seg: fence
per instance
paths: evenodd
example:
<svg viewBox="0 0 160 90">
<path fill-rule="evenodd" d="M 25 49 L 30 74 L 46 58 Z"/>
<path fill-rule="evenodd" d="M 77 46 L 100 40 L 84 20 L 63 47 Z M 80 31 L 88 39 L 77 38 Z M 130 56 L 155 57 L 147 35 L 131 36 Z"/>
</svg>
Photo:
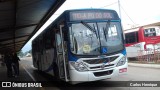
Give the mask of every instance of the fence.
<svg viewBox="0 0 160 90">
<path fill-rule="evenodd" d="M 148 63 L 160 63 L 160 49 L 151 49 L 147 50 L 138 50 L 138 55 L 137 59 L 141 62 Z"/>
</svg>

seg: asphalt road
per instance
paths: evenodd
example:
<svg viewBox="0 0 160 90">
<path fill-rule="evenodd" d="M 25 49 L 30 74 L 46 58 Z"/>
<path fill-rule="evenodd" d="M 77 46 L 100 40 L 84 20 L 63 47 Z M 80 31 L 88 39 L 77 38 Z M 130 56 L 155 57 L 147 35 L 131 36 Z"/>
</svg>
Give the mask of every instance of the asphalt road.
<svg viewBox="0 0 160 90">
<path fill-rule="evenodd" d="M 42 90 L 91 90 L 89 89 L 96 90 L 160 90 L 160 87 L 125 87 L 124 88 L 123 83 L 129 83 L 126 81 L 128 81 L 134 84 L 135 83 L 141 84 L 141 82 L 137 82 L 140 81 L 144 82 L 147 81 L 151 81 L 149 82 L 156 81 L 160 81 L 160 69 L 155 69 L 140 67 L 135 67 L 129 66 L 128 69 L 128 73 L 127 75 L 119 76 L 118 77 L 106 80 L 86 83 L 79 84 L 74 86 L 62 81 L 63 82 L 47 82 L 49 81 L 54 81 L 54 78 L 44 73 L 40 72 L 39 72 L 33 67 L 32 63 L 32 59 L 30 58 L 23 58 L 20 63 L 21 65 L 27 73 L 32 79 L 34 81 L 43 81 L 48 83 L 46 84 L 49 84 L 49 87 L 44 87 L 39 89 Z M 107 82 L 109 81 L 115 81 L 113 82 Z M 131 81 L 135 81 L 134 83 Z M 114 87 L 109 87 L 112 86 Z M 118 84 L 120 85 L 117 85 Z M 116 87 L 117 86 L 119 87 Z"/>
</svg>

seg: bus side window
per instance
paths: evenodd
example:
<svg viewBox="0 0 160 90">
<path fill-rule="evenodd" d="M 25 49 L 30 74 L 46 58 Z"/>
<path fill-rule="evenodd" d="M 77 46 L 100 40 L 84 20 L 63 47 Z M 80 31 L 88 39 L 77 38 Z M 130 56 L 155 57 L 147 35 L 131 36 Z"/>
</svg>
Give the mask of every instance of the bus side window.
<svg viewBox="0 0 160 90">
<path fill-rule="evenodd" d="M 126 33 L 125 36 L 125 40 L 126 38 L 125 42 L 126 40 L 126 44 L 133 43 L 139 42 L 138 41 L 138 32 L 133 32 L 129 33 Z"/>
<path fill-rule="evenodd" d="M 51 40 L 51 48 L 55 48 L 55 35 L 54 30 L 51 30 L 51 38 L 50 36 Z"/>
<path fill-rule="evenodd" d="M 40 49 L 41 54 L 43 54 L 44 47 L 43 36 L 41 35 L 39 39 L 39 43 L 40 47 L 39 45 Z"/>
<path fill-rule="evenodd" d="M 62 32 L 63 35 L 63 39 L 64 41 L 68 41 L 68 31 L 66 30 L 66 26 L 63 26 L 62 29 L 63 34 Z M 63 25 L 63 24 L 62 23 L 62 25 Z"/>
<path fill-rule="evenodd" d="M 45 40 L 44 38 L 45 44 L 45 49 L 50 49 L 51 47 L 51 35 L 50 30 L 46 32 L 45 35 Z"/>
</svg>

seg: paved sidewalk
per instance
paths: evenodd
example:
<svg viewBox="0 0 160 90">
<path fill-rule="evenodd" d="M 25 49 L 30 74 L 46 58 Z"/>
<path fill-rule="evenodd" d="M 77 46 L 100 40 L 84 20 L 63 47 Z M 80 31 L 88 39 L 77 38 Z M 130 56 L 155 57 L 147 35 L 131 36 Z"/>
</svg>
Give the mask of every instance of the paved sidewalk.
<svg viewBox="0 0 160 90">
<path fill-rule="evenodd" d="M 1 64 L 0 69 L 0 82 L 3 81 L 33 81 L 24 69 L 21 65 L 19 67 L 20 71 L 20 75 L 16 78 L 12 77 L 14 78 L 8 78 L 7 75 L 7 70 L 6 66 L 2 66 Z M 0 90 L 1 90 L 1 89 L 0 88 Z"/>
<path fill-rule="evenodd" d="M 160 64 L 146 64 L 134 63 L 128 63 L 128 67 L 129 66 L 142 67 L 151 68 L 155 68 L 160 69 Z"/>
</svg>

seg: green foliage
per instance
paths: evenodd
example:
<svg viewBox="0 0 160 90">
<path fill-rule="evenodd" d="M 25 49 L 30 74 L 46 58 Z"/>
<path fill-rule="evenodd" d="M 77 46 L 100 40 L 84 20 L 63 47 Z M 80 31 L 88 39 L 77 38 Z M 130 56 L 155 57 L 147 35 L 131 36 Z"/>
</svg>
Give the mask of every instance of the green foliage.
<svg viewBox="0 0 160 90">
<path fill-rule="evenodd" d="M 24 52 L 24 56 L 25 56 L 29 53 L 30 54 L 32 54 L 32 50 L 31 50 Z"/>
<path fill-rule="evenodd" d="M 24 55 L 24 54 L 21 49 L 18 53 L 17 51 L 17 55 L 21 57 L 25 56 Z"/>
</svg>

